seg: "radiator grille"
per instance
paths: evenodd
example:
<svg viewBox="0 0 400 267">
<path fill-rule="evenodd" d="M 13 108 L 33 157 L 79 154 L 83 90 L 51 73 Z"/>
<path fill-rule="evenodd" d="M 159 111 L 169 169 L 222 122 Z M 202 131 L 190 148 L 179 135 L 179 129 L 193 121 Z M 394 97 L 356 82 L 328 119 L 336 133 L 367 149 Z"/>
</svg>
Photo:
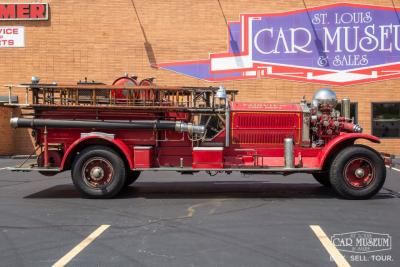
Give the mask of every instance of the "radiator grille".
<svg viewBox="0 0 400 267">
<path fill-rule="evenodd" d="M 240 112 L 232 114 L 232 142 L 235 144 L 283 144 L 283 138 L 292 137 L 297 144 L 300 139 L 300 131 L 301 113 L 285 113 L 267 112 L 251 113 Z"/>
</svg>

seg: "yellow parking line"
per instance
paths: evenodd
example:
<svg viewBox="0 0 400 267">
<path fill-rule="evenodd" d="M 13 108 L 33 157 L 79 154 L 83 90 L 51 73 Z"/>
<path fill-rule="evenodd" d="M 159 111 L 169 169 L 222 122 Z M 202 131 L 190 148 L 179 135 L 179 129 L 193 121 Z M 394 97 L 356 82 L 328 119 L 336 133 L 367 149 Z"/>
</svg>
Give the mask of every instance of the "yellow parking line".
<svg viewBox="0 0 400 267">
<path fill-rule="evenodd" d="M 209 214 L 211 214 L 215 212 L 216 207 L 221 205 L 222 202 L 228 200 L 226 199 L 214 199 L 214 200 L 203 202 L 193 205 L 188 208 L 187 209 L 187 214 L 184 216 L 179 217 L 182 218 L 189 218 L 193 217 L 194 213 L 196 212 L 196 208 L 208 205 L 212 205 L 215 207 L 209 211 Z"/>
<path fill-rule="evenodd" d="M 77 245 L 70 251 L 64 256 L 51 266 L 54 267 L 59 267 L 64 266 L 68 263 L 77 255 L 91 243 L 99 236 L 108 228 L 111 226 L 109 225 L 102 225 L 99 227 L 87 237 Z"/>
<path fill-rule="evenodd" d="M 338 267 L 350 267 L 350 265 L 339 251 L 333 244 L 319 225 L 310 225 L 310 227 L 313 231 L 322 244 L 336 263 Z"/>
</svg>

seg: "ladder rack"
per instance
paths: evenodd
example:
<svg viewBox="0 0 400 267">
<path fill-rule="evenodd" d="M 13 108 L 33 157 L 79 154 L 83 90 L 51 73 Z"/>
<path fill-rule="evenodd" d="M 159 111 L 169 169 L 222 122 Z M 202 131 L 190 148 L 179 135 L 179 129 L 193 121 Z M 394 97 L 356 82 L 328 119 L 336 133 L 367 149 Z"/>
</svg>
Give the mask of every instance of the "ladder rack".
<svg viewBox="0 0 400 267">
<path fill-rule="evenodd" d="M 132 86 L 110 85 L 64 85 L 42 84 L 22 84 L 18 85 L 7 85 L 10 97 L 14 89 L 26 91 L 26 104 L 21 106 L 37 109 L 82 108 L 122 109 L 145 110 L 169 110 L 199 112 L 216 112 L 224 110 L 225 104 L 219 99 L 215 97 L 218 89 L 217 87 L 194 87 L 160 86 L 155 85 L 147 86 Z M 227 97 L 227 101 L 234 101 L 238 90 L 226 90 Z M 28 104 L 28 99 L 32 100 Z"/>
</svg>

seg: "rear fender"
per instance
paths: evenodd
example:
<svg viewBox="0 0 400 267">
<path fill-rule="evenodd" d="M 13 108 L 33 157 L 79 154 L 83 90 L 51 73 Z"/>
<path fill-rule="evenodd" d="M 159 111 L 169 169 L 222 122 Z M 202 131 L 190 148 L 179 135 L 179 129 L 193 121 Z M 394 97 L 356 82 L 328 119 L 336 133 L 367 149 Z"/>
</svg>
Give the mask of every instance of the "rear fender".
<svg viewBox="0 0 400 267">
<path fill-rule="evenodd" d="M 68 148 L 63 157 L 60 167 L 61 171 L 65 170 L 70 169 L 75 156 L 78 152 L 90 145 L 105 145 L 109 147 L 114 148 L 117 152 L 121 154 L 123 160 L 129 165 L 130 169 L 133 169 L 132 152 L 128 147 L 122 140 L 118 139 L 109 138 L 104 136 L 99 136 L 95 135 L 93 136 L 89 136 L 81 138 L 77 140 L 72 144 Z"/>
<path fill-rule="evenodd" d="M 323 169 L 330 160 L 342 149 L 350 145 L 353 145 L 356 140 L 359 139 L 363 139 L 368 140 L 374 143 L 380 143 L 380 139 L 377 137 L 369 134 L 355 133 L 350 133 L 346 134 L 340 135 L 328 143 L 321 151 L 319 155 L 319 168 Z"/>
</svg>

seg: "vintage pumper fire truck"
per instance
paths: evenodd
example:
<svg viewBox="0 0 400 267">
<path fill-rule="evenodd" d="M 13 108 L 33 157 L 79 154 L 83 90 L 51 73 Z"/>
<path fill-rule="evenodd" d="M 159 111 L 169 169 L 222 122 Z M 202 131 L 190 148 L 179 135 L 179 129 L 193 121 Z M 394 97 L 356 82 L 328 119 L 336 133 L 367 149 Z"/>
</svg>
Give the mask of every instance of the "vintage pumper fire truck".
<svg viewBox="0 0 400 267">
<path fill-rule="evenodd" d="M 136 77 L 125 76 L 116 80 L 112 86 L 84 81 L 74 85 L 42 84 L 34 77 L 32 83 L 15 86 L 32 94 L 30 103 L 25 106 L 30 112 L 22 117 L 10 119 L 12 127 L 32 128 L 32 134 L 36 142 L 38 158 L 36 163 L 9 169 L 16 171 L 27 171 L 36 170 L 45 175 L 53 175 L 63 171 L 71 170 L 73 183 L 84 196 L 95 198 L 109 198 L 118 194 L 122 189 L 135 181 L 143 171 L 174 171 L 184 174 L 190 174 L 201 171 L 213 174 L 220 172 L 230 173 L 235 171 L 245 174 L 279 174 L 310 173 L 323 185 L 331 187 L 342 197 L 352 199 L 365 199 L 374 196 L 384 185 L 386 174 L 384 158 L 371 147 L 354 143 L 360 138 L 375 143 L 381 142 L 377 137 L 362 133 L 362 129 L 350 118 L 350 99 L 341 99 L 341 112 L 335 109 L 338 103 L 335 93 L 329 89 L 322 89 L 316 92 L 309 104 L 304 98 L 298 103 L 286 103 L 240 102 L 235 100 L 236 91 L 213 87 L 179 87 L 159 86 L 153 83 L 153 79 L 146 79 L 138 83 Z"/>
</svg>

